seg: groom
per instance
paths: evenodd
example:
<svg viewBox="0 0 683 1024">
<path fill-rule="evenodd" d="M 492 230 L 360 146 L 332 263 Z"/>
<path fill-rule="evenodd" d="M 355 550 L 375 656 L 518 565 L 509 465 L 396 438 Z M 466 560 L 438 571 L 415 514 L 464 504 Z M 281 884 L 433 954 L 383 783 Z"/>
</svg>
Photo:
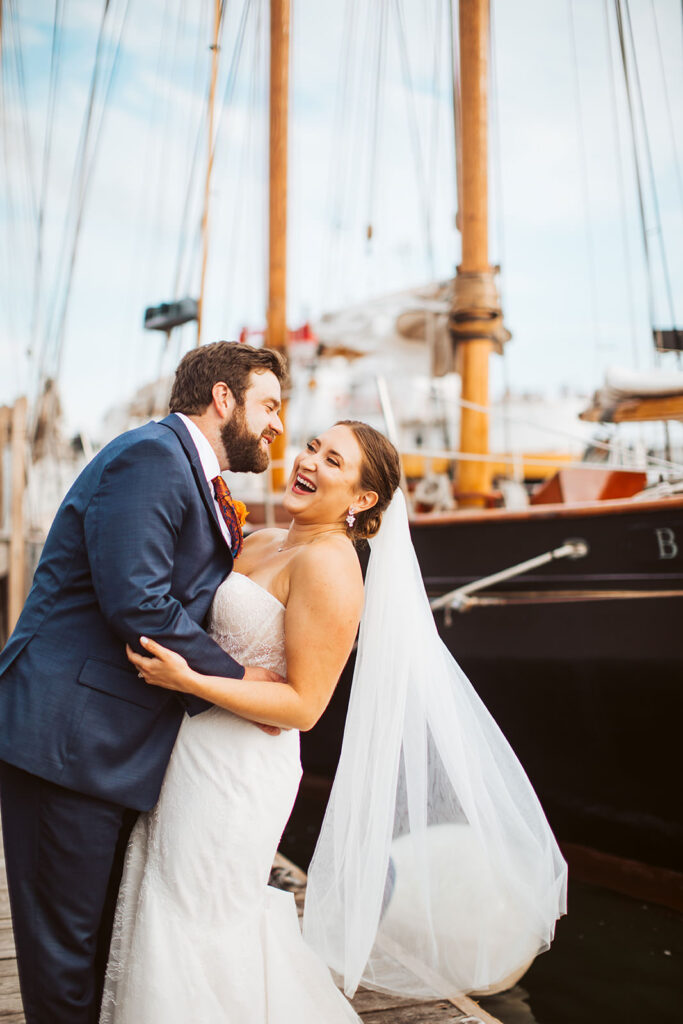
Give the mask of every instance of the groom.
<svg viewBox="0 0 683 1024">
<path fill-rule="evenodd" d="M 148 686 L 136 675 L 125 655 L 126 642 L 139 651 L 138 638 L 146 634 L 177 650 L 201 673 L 239 678 L 280 679 L 263 668 L 239 666 L 202 629 L 218 584 L 232 570 L 242 533 L 220 471 L 262 472 L 269 466 L 269 444 L 283 430 L 278 414 L 285 366 L 277 352 L 221 341 L 187 353 L 177 368 L 168 417 L 116 437 L 81 473 L 61 505 L 48 536 L 27 602 L 14 632 L 0 656 L 0 791 L 7 872 L 21 986 L 27 1024 L 96 1024 L 125 845 L 138 812 L 154 806 L 185 710 L 194 716 L 209 706 L 199 699 Z"/>
</svg>

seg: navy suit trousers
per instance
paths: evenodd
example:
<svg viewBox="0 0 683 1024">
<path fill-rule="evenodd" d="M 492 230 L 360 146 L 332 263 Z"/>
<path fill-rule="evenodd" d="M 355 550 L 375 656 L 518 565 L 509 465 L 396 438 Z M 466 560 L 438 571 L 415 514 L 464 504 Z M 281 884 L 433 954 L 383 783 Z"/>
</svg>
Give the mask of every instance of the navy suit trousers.
<svg viewBox="0 0 683 1024">
<path fill-rule="evenodd" d="M 0 761 L 0 803 L 2 810 L 4 846 L 22 995 L 27 1024 L 97 1024 L 115 907 L 127 842 L 138 812 L 108 801 L 69 790 Z"/>
</svg>

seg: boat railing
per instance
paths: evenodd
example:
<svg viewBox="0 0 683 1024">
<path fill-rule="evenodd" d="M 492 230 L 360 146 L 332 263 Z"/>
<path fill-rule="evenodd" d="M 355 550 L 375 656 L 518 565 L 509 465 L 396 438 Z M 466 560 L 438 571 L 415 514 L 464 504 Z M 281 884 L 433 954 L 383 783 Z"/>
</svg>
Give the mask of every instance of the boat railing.
<svg viewBox="0 0 683 1024">
<path fill-rule="evenodd" d="M 589 546 L 584 539 L 568 539 L 560 546 L 544 553 L 450 591 L 443 595 L 430 601 L 432 612 L 444 608 L 448 620 L 449 615 L 452 610 L 464 611 L 473 604 L 471 596 L 477 592 L 514 577 L 519 576 L 554 561 L 566 558 L 574 560 L 582 558 L 588 554 Z"/>
</svg>

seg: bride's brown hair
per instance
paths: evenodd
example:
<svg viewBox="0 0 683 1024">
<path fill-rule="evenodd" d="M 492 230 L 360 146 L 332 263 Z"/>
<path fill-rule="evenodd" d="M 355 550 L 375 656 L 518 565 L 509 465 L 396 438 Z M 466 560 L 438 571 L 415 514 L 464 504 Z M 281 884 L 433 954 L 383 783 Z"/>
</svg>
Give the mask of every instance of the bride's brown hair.
<svg viewBox="0 0 683 1024">
<path fill-rule="evenodd" d="M 352 431 L 361 449 L 362 457 L 359 485 L 361 489 L 375 491 L 378 496 L 378 502 L 372 508 L 356 513 L 355 524 L 346 531 L 353 540 L 373 537 L 380 528 L 382 516 L 400 482 L 401 472 L 400 456 L 394 445 L 381 433 L 362 421 L 344 420 L 334 424 L 346 426 Z"/>
</svg>

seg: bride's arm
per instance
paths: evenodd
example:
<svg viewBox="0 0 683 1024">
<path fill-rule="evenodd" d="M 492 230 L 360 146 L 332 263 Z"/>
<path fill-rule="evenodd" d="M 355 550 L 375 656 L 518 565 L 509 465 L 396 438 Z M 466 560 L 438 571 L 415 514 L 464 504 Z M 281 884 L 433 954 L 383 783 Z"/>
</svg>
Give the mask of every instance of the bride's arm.
<svg viewBox="0 0 683 1024">
<path fill-rule="evenodd" d="M 141 639 L 141 645 L 154 657 L 144 658 L 129 650 L 129 658 L 149 683 L 197 695 L 244 718 L 268 725 L 305 730 L 312 728 L 325 710 L 353 645 L 362 607 L 362 580 L 355 553 L 340 546 L 330 545 L 325 549 L 305 551 L 292 563 L 288 602 L 285 614 L 285 642 L 288 680 L 284 683 L 249 680 L 249 668 L 241 680 L 203 675 L 192 670 L 184 659 L 153 641 Z"/>
</svg>

